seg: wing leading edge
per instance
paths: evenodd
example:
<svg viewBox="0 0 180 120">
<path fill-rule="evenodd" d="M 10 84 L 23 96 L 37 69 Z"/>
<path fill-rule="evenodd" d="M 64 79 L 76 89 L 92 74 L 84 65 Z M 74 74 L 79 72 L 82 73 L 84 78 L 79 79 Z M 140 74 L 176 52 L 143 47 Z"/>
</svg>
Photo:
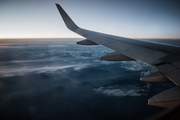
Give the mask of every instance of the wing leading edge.
<svg viewBox="0 0 180 120">
<path fill-rule="evenodd" d="M 64 21 L 67 27 L 72 31 L 86 38 L 85 40 L 78 42 L 78 44 L 87 45 L 96 45 L 100 44 L 109 48 L 115 50 L 115 52 L 111 54 L 101 57 L 102 60 L 117 60 L 121 61 L 126 60 L 134 60 L 136 59 L 142 61 L 151 65 L 155 67 L 158 71 L 158 72 L 141 78 L 142 81 L 155 82 L 165 82 L 170 81 L 176 84 L 178 87 L 171 89 L 168 90 L 159 94 L 158 94 L 150 99 L 149 98 L 148 104 L 151 105 L 159 106 L 164 107 L 168 107 L 180 101 L 180 87 L 179 89 L 180 84 L 180 48 L 179 46 L 153 42 L 146 41 L 140 40 L 136 40 L 128 38 L 110 35 L 106 34 L 83 29 L 77 26 L 59 4 L 55 4 Z M 169 97 L 164 97 L 167 96 Z"/>
</svg>

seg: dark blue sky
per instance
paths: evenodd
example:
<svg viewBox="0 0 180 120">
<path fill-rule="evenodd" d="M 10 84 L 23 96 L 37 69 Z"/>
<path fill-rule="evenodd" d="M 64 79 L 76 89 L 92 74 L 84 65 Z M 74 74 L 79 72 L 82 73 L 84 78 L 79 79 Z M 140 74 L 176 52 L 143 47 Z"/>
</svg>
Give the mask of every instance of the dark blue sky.
<svg viewBox="0 0 180 120">
<path fill-rule="evenodd" d="M 57 3 L 61 4 L 62 6 L 77 24 L 81 27 L 92 30 L 120 36 L 128 37 L 133 38 L 180 38 L 180 2 L 177 0 L 29 0 L 0 0 L 0 13 L 1 17 L 0 22 L 0 38 L 19 38 L 23 37 L 27 38 L 56 37 L 80 37 L 67 29 L 64 24 L 54 4 Z"/>
</svg>

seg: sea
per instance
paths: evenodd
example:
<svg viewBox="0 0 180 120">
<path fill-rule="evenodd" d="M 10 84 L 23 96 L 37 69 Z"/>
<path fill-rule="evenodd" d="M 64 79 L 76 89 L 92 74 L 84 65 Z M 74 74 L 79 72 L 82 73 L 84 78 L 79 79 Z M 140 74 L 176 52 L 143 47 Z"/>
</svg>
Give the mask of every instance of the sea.
<svg viewBox="0 0 180 120">
<path fill-rule="evenodd" d="M 152 83 L 140 81 L 140 78 L 156 71 L 153 67 L 140 61 L 105 61 L 98 59 L 102 56 L 114 51 L 101 45 L 90 46 L 78 45 L 75 43 L 83 38 L 61 38 L 53 39 L 47 38 L 45 39 L 32 39 L 0 40 L 0 120 L 140 120 L 148 118 L 159 113 L 165 109 L 162 108 L 148 105 L 148 99 L 161 92 L 175 85 L 171 83 Z"/>
</svg>

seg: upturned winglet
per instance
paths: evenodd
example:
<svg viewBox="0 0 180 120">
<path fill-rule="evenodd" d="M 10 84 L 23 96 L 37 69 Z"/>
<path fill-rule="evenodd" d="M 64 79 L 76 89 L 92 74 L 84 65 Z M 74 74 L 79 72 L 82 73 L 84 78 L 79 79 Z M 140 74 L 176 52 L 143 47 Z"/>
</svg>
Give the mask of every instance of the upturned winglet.
<svg viewBox="0 0 180 120">
<path fill-rule="evenodd" d="M 57 8 L 59 11 L 59 12 L 63 19 L 65 24 L 66 24 L 67 28 L 75 32 L 79 27 L 78 27 L 68 15 L 59 4 L 55 4 Z"/>
</svg>

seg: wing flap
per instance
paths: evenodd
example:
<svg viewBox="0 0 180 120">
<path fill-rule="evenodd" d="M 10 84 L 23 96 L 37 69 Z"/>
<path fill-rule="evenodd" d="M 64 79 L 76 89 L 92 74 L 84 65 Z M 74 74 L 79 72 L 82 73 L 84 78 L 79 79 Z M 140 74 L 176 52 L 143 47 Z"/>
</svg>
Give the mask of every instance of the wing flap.
<svg viewBox="0 0 180 120">
<path fill-rule="evenodd" d="M 176 67 L 178 66 L 173 65 L 173 63 L 171 64 L 165 64 L 157 66 L 156 67 L 159 71 L 173 82 L 177 85 L 180 86 L 180 78 L 179 80 L 180 76 L 180 68 Z"/>
<path fill-rule="evenodd" d="M 177 67 L 180 68 L 180 61 L 176 61 L 178 62 L 173 62 L 172 64 Z"/>
<path fill-rule="evenodd" d="M 145 76 L 139 79 L 142 81 L 151 82 L 170 82 L 170 80 L 161 73 L 160 72 L 157 72 L 153 73 L 149 75 Z"/>
</svg>

